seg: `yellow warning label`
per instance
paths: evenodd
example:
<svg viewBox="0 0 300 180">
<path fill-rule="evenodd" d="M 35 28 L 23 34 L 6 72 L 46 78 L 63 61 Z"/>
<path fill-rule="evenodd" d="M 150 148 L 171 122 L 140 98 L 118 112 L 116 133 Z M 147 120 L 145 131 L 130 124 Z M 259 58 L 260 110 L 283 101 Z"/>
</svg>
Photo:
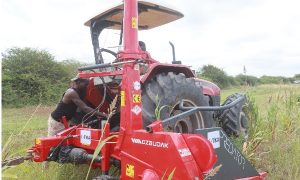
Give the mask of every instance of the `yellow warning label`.
<svg viewBox="0 0 300 180">
<path fill-rule="evenodd" d="M 141 95 L 137 94 L 133 94 L 133 103 L 140 103 L 141 101 Z"/>
<path fill-rule="evenodd" d="M 134 177 L 134 166 L 129 164 L 126 164 L 126 176 L 128 176 L 132 178 Z"/>
<path fill-rule="evenodd" d="M 125 106 L 125 91 L 122 91 L 120 92 L 121 96 L 121 107 Z"/>
<path fill-rule="evenodd" d="M 41 144 L 41 140 L 37 138 L 36 140 L 35 138 L 35 143 L 36 145 L 40 145 Z"/>
<path fill-rule="evenodd" d="M 132 17 L 132 28 L 137 29 L 138 25 L 137 18 L 136 17 Z"/>
</svg>

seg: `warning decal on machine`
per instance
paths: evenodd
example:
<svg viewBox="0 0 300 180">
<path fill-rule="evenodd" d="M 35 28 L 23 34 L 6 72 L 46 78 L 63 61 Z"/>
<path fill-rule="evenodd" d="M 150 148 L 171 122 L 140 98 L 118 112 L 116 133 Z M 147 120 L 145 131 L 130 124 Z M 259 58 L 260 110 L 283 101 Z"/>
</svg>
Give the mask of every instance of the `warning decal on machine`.
<svg viewBox="0 0 300 180">
<path fill-rule="evenodd" d="M 121 97 L 121 105 L 122 107 L 125 106 L 125 91 L 121 91 L 120 93 Z"/>
<path fill-rule="evenodd" d="M 220 148 L 220 132 L 218 131 L 211 131 L 213 132 L 208 132 L 207 137 L 207 138 L 212 144 L 214 149 L 219 148 Z"/>
<path fill-rule="evenodd" d="M 132 109 L 131 111 L 137 115 L 142 111 L 141 107 L 140 107 L 137 105 L 135 105 Z"/>
<path fill-rule="evenodd" d="M 141 95 L 139 94 L 133 94 L 133 103 L 140 103 L 141 101 Z"/>
<path fill-rule="evenodd" d="M 87 130 L 81 130 L 80 133 L 80 143 L 86 145 L 90 145 L 91 143 L 91 131 Z"/>
<path fill-rule="evenodd" d="M 138 21 L 137 17 L 132 17 L 132 27 L 133 29 L 137 29 L 138 24 L 137 19 Z"/>
<path fill-rule="evenodd" d="M 134 90 L 138 91 L 139 90 L 141 89 L 141 85 L 140 82 L 136 81 L 133 83 Z"/>
<path fill-rule="evenodd" d="M 187 148 L 181 148 L 183 149 L 178 149 L 178 151 L 181 157 L 191 156 L 191 153 L 189 149 Z"/>
<path fill-rule="evenodd" d="M 130 164 L 126 164 L 126 176 L 133 178 L 134 176 L 134 166 Z"/>
</svg>

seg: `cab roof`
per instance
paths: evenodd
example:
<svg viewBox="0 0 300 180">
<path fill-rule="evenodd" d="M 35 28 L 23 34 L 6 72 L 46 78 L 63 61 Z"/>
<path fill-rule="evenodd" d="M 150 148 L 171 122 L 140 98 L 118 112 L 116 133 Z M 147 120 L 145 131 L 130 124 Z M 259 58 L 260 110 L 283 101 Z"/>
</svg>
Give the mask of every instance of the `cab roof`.
<svg viewBox="0 0 300 180">
<path fill-rule="evenodd" d="M 184 15 L 177 10 L 176 10 L 169 5 L 165 4 L 161 4 L 154 3 L 154 0 L 139 0 L 138 2 L 139 20 L 139 29 L 143 30 L 148 29 L 154 28 L 168 23 L 174 21 L 183 17 Z M 97 20 L 98 21 L 103 21 L 110 22 L 111 25 L 106 28 L 111 29 L 115 29 L 117 30 L 122 28 L 123 10 L 123 4 L 121 1 L 120 3 L 116 5 L 101 12 L 97 15 L 86 22 L 83 24 L 90 27 L 93 21 Z"/>
</svg>

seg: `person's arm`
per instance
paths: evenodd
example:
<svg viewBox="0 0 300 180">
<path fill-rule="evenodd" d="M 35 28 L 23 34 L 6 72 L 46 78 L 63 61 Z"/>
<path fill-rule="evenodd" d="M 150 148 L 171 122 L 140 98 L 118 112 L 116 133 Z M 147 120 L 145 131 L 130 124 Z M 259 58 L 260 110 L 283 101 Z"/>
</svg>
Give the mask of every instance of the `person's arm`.
<svg viewBox="0 0 300 180">
<path fill-rule="evenodd" d="M 67 91 L 64 97 L 64 100 L 69 101 L 71 101 L 79 108 L 84 112 L 86 113 L 90 113 L 90 112 L 94 111 L 94 109 L 86 105 L 84 101 L 81 100 L 78 94 L 74 91 Z M 107 115 L 98 111 L 97 109 L 95 112 L 95 114 L 96 116 L 107 117 Z"/>
</svg>

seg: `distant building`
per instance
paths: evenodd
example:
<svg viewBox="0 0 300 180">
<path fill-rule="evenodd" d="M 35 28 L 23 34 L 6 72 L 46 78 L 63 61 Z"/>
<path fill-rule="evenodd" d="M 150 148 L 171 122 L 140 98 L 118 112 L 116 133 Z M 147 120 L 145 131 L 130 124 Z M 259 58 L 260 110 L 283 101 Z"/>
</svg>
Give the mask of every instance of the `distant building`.
<svg viewBox="0 0 300 180">
<path fill-rule="evenodd" d="M 294 83 L 296 84 L 300 84 L 300 80 L 295 80 Z"/>
</svg>

